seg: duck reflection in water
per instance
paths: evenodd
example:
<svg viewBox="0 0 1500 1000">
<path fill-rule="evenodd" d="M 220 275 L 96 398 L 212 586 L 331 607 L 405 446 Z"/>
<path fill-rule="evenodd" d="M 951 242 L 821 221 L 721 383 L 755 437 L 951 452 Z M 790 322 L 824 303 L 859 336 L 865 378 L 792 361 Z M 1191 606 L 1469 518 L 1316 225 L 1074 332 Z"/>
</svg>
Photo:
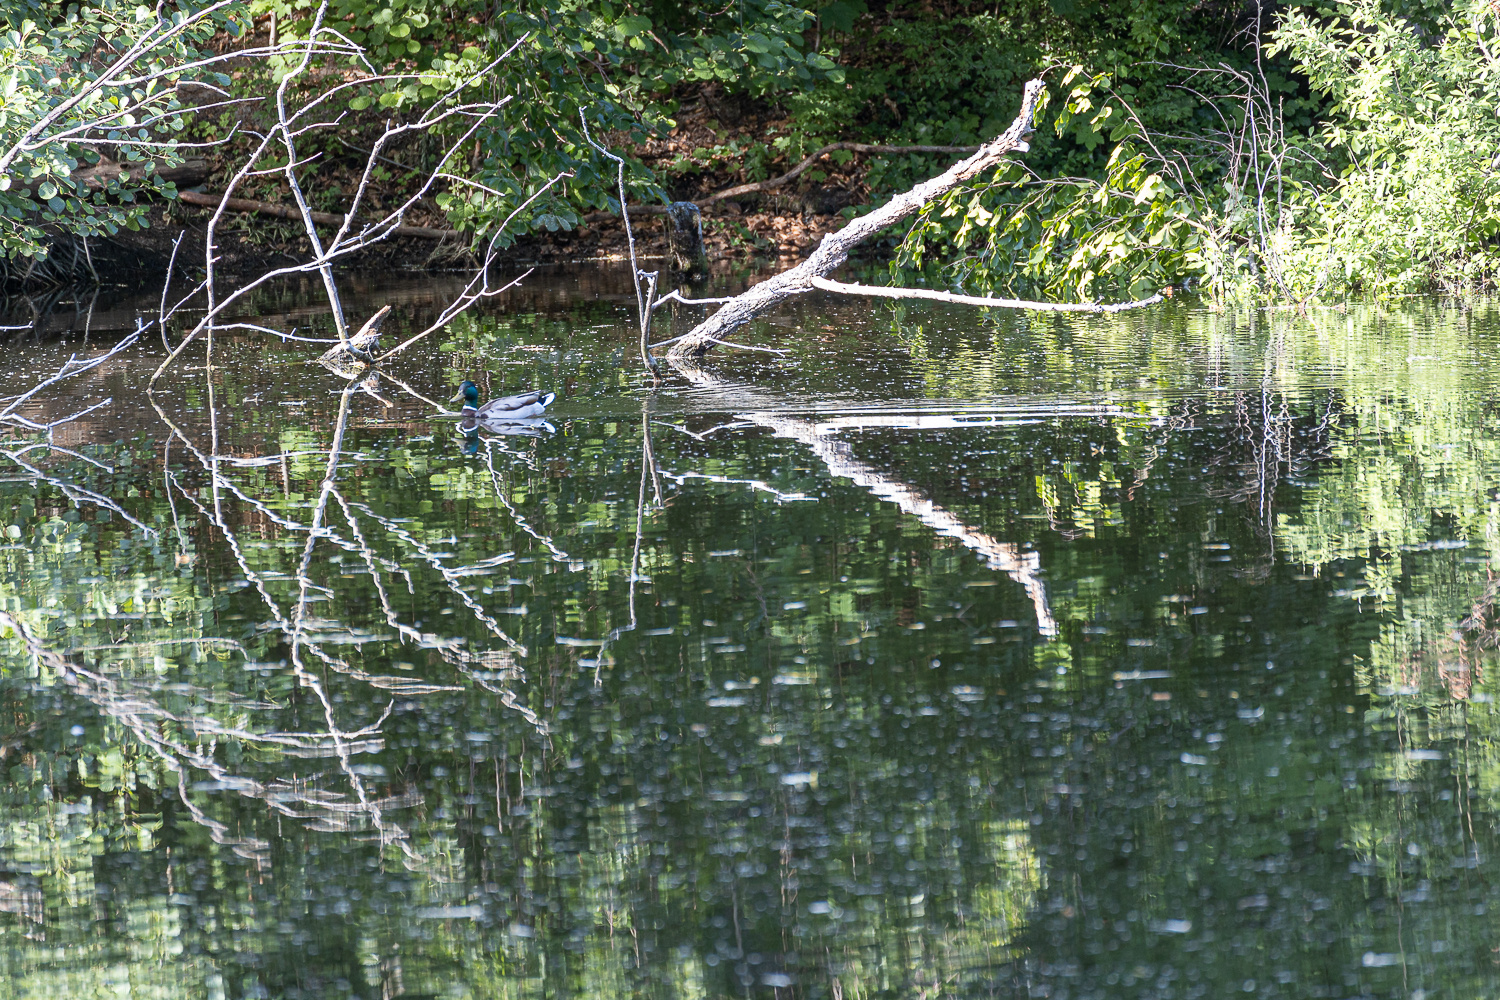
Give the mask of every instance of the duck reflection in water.
<svg viewBox="0 0 1500 1000">
<path fill-rule="evenodd" d="M 463 450 L 470 455 L 478 454 L 482 439 L 481 432 L 485 432 L 486 438 L 522 436 L 540 437 L 546 434 L 555 433 L 556 428 L 543 418 L 503 421 L 488 421 L 476 419 L 471 416 L 464 416 L 460 422 L 459 429 L 464 438 Z"/>
</svg>

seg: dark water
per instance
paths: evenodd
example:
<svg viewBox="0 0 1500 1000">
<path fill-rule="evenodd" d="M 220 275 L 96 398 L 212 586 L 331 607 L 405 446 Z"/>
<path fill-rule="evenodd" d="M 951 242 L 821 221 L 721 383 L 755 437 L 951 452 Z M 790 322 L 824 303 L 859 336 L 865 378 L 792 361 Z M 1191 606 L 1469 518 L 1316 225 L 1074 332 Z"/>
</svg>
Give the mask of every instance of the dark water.
<svg viewBox="0 0 1500 1000">
<path fill-rule="evenodd" d="M 452 326 L 363 388 L 306 362 L 319 348 L 232 330 L 184 357 L 153 400 L 142 386 L 165 352 L 154 332 L 102 367 L 47 389 L 16 411 L 42 423 L 112 399 L 50 434 L 12 426 L 0 448 L 0 609 L 0 997 L 643 997 L 1468 998 L 1495 993 L 1500 902 L 1500 723 L 1494 712 L 1500 536 L 1500 315 L 1425 307 L 1312 314 L 1215 314 L 1187 302 L 1118 318 L 988 317 L 968 310 L 801 301 L 741 339 L 791 348 L 788 356 L 725 355 L 651 393 L 636 376 L 622 274 L 549 274 Z M 466 376 L 492 394 L 546 386 L 560 391 L 548 426 L 468 438 L 432 414 Z M 94 310 L 87 333 L 7 344 L 3 392 L 20 393 L 69 357 L 99 354 L 136 315 L 130 302 Z M 446 286 L 353 281 L 357 319 L 390 300 L 403 330 L 424 322 Z M 290 289 L 258 306 L 262 325 L 325 336 L 312 293 Z"/>
</svg>

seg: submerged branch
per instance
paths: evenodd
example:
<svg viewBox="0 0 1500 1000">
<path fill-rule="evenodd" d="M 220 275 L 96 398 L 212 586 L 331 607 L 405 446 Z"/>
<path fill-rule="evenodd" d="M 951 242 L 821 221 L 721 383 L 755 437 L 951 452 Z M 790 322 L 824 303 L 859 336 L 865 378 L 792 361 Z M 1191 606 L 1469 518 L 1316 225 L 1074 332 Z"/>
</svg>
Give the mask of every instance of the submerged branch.
<svg viewBox="0 0 1500 1000">
<path fill-rule="evenodd" d="M 1038 311 L 1097 313 L 1113 313 L 1141 308 L 1160 303 L 1165 298 L 1159 293 L 1145 299 L 1121 303 L 1055 303 L 965 295 L 926 289 L 872 286 L 840 282 L 820 277 L 812 277 L 809 281 L 813 287 L 835 293 L 897 299 L 923 299 L 948 303 Z"/>
</svg>

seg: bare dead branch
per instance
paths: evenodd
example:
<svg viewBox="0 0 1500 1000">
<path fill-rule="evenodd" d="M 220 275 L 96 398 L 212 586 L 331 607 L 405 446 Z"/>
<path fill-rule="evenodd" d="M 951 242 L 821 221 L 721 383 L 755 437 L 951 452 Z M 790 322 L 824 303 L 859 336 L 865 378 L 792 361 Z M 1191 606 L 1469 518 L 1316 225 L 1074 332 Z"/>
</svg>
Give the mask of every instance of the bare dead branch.
<svg viewBox="0 0 1500 1000">
<path fill-rule="evenodd" d="M 394 235 L 442 238 L 461 235 L 455 231 L 404 226 L 404 216 L 447 174 L 449 163 L 485 123 L 493 119 L 511 98 L 460 104 L 457 98 L 468 86 L 518 49 L 528 36 L 523 36 L 497 57 L 460 80 L 433 102 L 418 121 L 400 125 L 388 124 L 374 144 L 347 214 L 313 213 L 298 184 L 295 138 L 310 128 L 330 127 L 328 123 L 297 124 L 333 94 L 356 83 L 345 83 L 323 90 L 300 107 L 292 108 L 285 99 L 289 80 L 309 70 L 312 54 L 323 54 L 331 37 L 344 45 L 353 45 L 322 21 L 328 5 L 325 0 L 318 5 L 309 38 L 282 45 L 281 51 L 301 58 L 276 88 L 276 121 L 226 184 L 223 194 L 184 198 L 214 210 L 207 229 L 203 290 L 208 294 L 205 311 L 153 373 L 149 383 L 152 387 L 195 339 L 212 334 L 225 310 L 260 286 L 286 276 L 316 272 L 322 280 L 340 344 L 347 345 L 348 333 L 333 266 L 338 260 Z M 235 189 L 248 178 L 261 172 L 260 165 L 275 145 L 283 150 L 287 163 L 274 171 L 282 174 L 292 190 L 295 206 L 270 206 L 272 214 L 302 221 L 313 257 L 305 262 L 274 268 L 220 296 L 215 235 L 225 212 L 247 205 L 259 210 L 267 204 L 234 198 Z M 436 126 L 457 118 L 466 122 L 456 135 L 444 138 L 435 166 L 405 200 L 352 232 L 374 168 L 388 142 L 408 133 L 431 133 Z M 494 284 L 488 272 L 498 253 L 498 237 L 514 216 L 567 174 L 552 178 L 508 217 L 491 237 L 476 276 L 431 325 L 384 356 L 397 353 L 446 323 L 474 303 L 514 285 L 514 280 Z M 325 241 L 317 232 L 317 225 L 336 225 L 337 231 Z"/>
<path fill-rule="evenodd" d="M 774 190 L 785 185 L 799 176 L 817 161 L 830 153 L 843 150 L 861 153 L 895 155 L 921 153 L 971 154 L 980 150 L 980 146 L 888 145 L 851 142 L 837 142 L 821 147 L 783 175 L 763 181 L 741 184 L 707 195 L 695 204 L 702 206 L 744 195 Z M 643 215 L 662 215 L 668 212 L 667 206 L 647 205 L 634 208 L 634 212 Z M 592 212 L 582 217 L 585 223 L 599 222 L 614 218 L 613 212 Z"/>
<path fill-rule="evenodd" d="M 837 232 L 828 235 L 806 261 L 753 287 L 717 311 L 672 347 L 669 358 L 700 357 L 732 330 L 771 309 L 787 298 L 811 290 L 813 277 L 827 277 L 846 261 L 855 246 L 884 229 L 920 211 L 929 202 L 1003 162 L 1009 154 L 1029 150 L 1026 138 L 1032 131 L 1032 119 L 1044 88 L 1040 79 L 1025 84 L 1020 112 L 1007 130 L 971 156 L 938 175 L 891 199 L 887 204 L 856 219 Z"/>
</svg>

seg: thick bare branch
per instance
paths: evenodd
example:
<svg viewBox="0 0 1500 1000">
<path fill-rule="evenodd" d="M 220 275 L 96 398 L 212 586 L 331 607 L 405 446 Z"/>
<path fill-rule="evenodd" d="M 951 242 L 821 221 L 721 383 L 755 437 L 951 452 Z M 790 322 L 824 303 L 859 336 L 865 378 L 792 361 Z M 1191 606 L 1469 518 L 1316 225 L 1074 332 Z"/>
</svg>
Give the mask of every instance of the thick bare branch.
<svg viewBox="0 0 1500 1000">
<path fill-rule="evenodd" d="M 973 154 L 982 147 L 976 146 L 899 145 L 870 144 L 853 142 L 835 142 L 820 148 L 784 174 L 764 181 L 736 185 L 710 194 L 698 200 L 697 205 L 704 206 L 740 196 L 774 190 L 797 178 L 822 157 L 837 151 L 847 151 L 871 154 L 899 155 L 916 153 L 941 154 Z M 631 210 L 638 215 L 661 215 L 667 213 L 667 206 L 648 205 L 635 207 Z M 584 223 L 593 223 L 615 218 L 614 212 L 592 212 L 583 217 Z"/>
<path fill-rule="evenodd" d="M 806 261 L 755 286 L 720 309 L 673 346 L 669 356 L 679 358 L 701 356 L 730 331 L 775 307 L 787 298 L 813 289 L 813 277 L 827 277 L 845 262 L 855 246 L 888 227 L 919 212 L 926 204 L 1002 162 L 1010 153 L 1027 151 L 1026 136 L 1032 132 L 1032 118 L 1044 88 L 1040 79 L 1026 83 L 1020 112 L 1007 130 L 971 156 L 938 175 L 897 196 L 883 206 L 856 219 L 837 232 L 828 235 Z"/>
</svg>

